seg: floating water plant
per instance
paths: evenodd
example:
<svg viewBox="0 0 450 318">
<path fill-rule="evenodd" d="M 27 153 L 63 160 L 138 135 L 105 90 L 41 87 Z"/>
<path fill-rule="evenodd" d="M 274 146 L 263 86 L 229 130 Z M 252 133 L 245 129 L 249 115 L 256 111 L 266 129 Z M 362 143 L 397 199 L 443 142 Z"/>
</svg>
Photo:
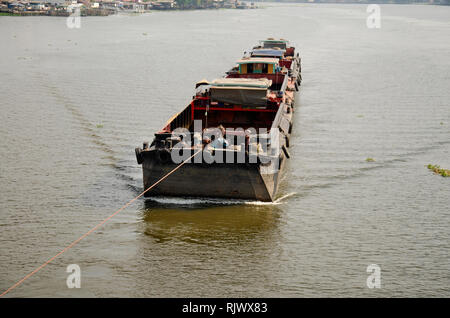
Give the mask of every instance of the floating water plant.
<svg viewBox="0 0 450 318">
<path fill-rule="evenodd" d="M 438 165 L 434 165 L 430 164 L 426 167 L 428 167 L 428 169 L 433 171 L 434 173 L 439 174 L 444 177 L 450 177 L 450 170 L 448 169 L 443 169 Z"/>
<path fill-rule="evenodd" d="M 366 157 L 366 162 L 375 162 L 375 159 L 368 157 L 367 159 Z"/>
<path fill-rule="evenodd" d="M 96 127 L 99 128 L 103 128 L 103 124 L 97 124 Z"/>
</svg>

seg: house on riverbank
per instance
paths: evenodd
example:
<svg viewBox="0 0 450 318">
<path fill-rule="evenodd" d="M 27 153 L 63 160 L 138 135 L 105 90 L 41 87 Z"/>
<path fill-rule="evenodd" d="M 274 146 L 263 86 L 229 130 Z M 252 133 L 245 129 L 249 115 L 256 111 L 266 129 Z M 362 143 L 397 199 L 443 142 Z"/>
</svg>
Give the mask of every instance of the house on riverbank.
<svg viewBox="0 0 450 318">
<path fill-rule="evenodd" d="M 47 0 L 34 0 L 30 1 L 22 0 L 1 0 L 0 12 L 4 14 L 28 16 L 37 15 L 60 16 L 69 16 L 77 7 L 80 11 L 80 15 L 85 16 L 89 15 L 100 16 L 106 16 L 114 13 L 115 11 L 101 8 L 98 2 L 80 1 Z"/>
<path fill-rule="evenodd" d="M 140 13 L 147 12 L 151 10 L 176 10 L 199 9 L 238 8 L 238 9 L 253 8 L 257 7 L 253 3 L 249 5 L 245 2 L 241 2 L 234 0 L 159 0 L 155 1 L 135 0 L 61 0 L 0 0 L 0 13 L 15 15 L 38 15 L 61 16 L 67 16 L 71 14 L 75 8 L 79 8 L 81 16 L 92 15 L 108 15 L 120 12 L 133 12 Z"/>
</svg>

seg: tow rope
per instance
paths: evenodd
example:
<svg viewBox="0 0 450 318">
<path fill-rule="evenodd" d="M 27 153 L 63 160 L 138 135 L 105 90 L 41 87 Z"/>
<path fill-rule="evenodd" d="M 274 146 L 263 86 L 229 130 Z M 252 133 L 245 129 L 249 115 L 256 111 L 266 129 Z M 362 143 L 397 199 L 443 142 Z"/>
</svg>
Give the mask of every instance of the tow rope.
<svg viewBox="0 0 450 318">
<path fill-rule="evenodd" d="M 135 201 L 141 197 L 147 192 L 149 191 L 168 177 L 203 150 L 200 149 L 169 172 L 152 185 L 137 196 L 132 199 L 115 212 L 103 220 L 87 232 L 74 241 L 54 256 L 48 260 L 17 282 L 2 293 L 0 297 L 2 297 L 20 285 L 26 280 L 35 274 L 65 252 L 77 244 L 83 239 L 89 235 L 100 227 L 116 215 L 125 209 Z"/>
</svg>

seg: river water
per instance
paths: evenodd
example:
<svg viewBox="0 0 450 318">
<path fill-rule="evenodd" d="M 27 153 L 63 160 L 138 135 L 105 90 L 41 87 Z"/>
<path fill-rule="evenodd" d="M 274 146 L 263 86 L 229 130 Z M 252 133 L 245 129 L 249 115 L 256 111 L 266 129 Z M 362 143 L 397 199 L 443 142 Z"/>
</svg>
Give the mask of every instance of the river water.
<svg viewBox="0 0 450 318">
<path fill-rule="evenodd" d="M 0 17 L 0 123 L 0 288 L 2 292 L 142 191 L 141 167 L 135 161 L 134 148 L 152 137 L 174 113 L 182 109 L 192 96 L 194 83 L 202 78 L 213 79 L 220 76 L 258 40 L 271 36 L 290 39 L 301 49 L 303 83 L 297 100 L 289 166 L 276 203 L 177 198 L 141 199 L 8 294 L 9 297 L 181 297 L 193 296 L 242 297 L 367 296 L 450 296 L 450 179 L 435 175 L 425 167 L 431 163 L 450 168 L 450 41 L 450 8 L 424 5 L 381 5 L 381 29 L 368 29 L 366 5 L 265 4 L 264 9 L 157 12 L 141 15 L 117 15 L 106 17 L 82 17 L 81 28 L 68 29 L 65 17 Z M 66 266 L 77 263 L 81 269 L 81 289 L 66 288 Z M 366 285 L 368 264 L 377 264 L 381 269 L 381 289 L 369 289 Z"/>
</svg>

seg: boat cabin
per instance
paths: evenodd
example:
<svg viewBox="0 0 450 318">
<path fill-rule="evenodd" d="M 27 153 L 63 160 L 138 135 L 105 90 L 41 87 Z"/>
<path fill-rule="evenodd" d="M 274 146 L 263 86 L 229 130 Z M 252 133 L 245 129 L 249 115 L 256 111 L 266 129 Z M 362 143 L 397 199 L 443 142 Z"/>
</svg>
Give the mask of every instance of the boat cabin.
<svg viewBox="0 0 450 318">
<path fill-rule="evenodd" d="M 270 89 L 273 91 L 281 90 L 285 81 L 288 70 L 280 65 L 280 61 L 278 58 L 258 57 L 248 57 L 237 61 L 237 67 L 232 71 L 227 73 L 227 78 L 248 78 L 259 79 L 266 78 L 272 82 Z"/>
<path fill-rule="evenodd" d="M 292 56 L 294 56 L 295 52 L 295 48 L 291 46 L 290 45 L 289 41 L 288 41 L 284 39 L 280 39 L 268 38 L 269 39 L 259 41 L 259 46 L 253 48 L 256 49 L 274 49 L 283 51 L 285 57 Z"/>
<path fill-rule="evenodd" d="M 244 107 L 252 108 L 261 107 L 263 110 L 267 104 L 267 99 L 272 81 L 265 78 L 258 79 L 238 78 L 220 78 L 222 79 L 217 79 L 212 82 L 210 89 L 211 102 L 226 103 L 231 104 L 244 105 Z"/>
<path fill-rule="evenodd" d="M 270 38 L 269 39 L 260 41 L 262 47 L 267 48 L 278 48 L 284 50 L 286 50 L 288 43 L 288 41 L 283 39 L 275 40 L 277 39 Z"/>
<path fill-rule="evenodd" d="M 279 64 L 279 59 L 275 58 L 259 57 L 252 57 L 250 58 L 242 59 L 236 62 L 239 66 L 239 74 L 275 74 L 277 70 L 278 62 Z"/>
<path fill-rule="evenodd" d="M 257 48 L 250 52 L 252 58 L 275 58 L 279 60 L 278 64 L 279 64 L 280 67 L 285 67 L 289 69 L 291 66 L 293 57 L 291 56 L 285 56 L 285 54 L 286 50 L 277 49 Z"/>
<path fill-rule="evenodd" d="M 216 127 L 220 125 L 231 128 L 241 128 L 246 129 L 250 127 L 259 128 L 270 128 L 279 106 L 281 99 L 276 93 L 270 90 L 273 81 L 266 78 L 221 78 L 213 81 L 208 85 L 201 85 L 208 88 L 209 93 L 205 96 L 197 96 L 191 103 L 191 123 L 195 120 L 202 120 L 202 127 Z M 190 131 L 193 126 L 189 127 Z"/>
</svg>

